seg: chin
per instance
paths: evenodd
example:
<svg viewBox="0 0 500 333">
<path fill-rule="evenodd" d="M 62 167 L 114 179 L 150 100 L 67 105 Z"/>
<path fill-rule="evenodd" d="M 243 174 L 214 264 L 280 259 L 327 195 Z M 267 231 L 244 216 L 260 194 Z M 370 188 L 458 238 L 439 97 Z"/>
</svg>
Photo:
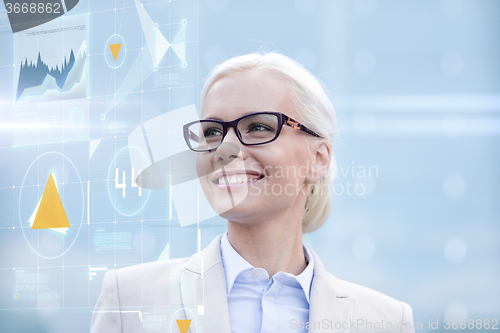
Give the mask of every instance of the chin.
<svg viewBox="0 0 500 333">
<path fill-rule="evenodd" d="M 233 202 L 229 196 L 229 192 L 221 193 L 214 193 L 208 197 L 208 201 L 215 212 L 219 215 L 224 218 L 229 219 L 233 217 L 245 215 L 249 212 L 255 212 L 256 206 L 250 203 L 251 199 L 248 197 L 248 193 L 238 193 L 238 191 L 232 191 Z"/>
<path fill-rule="evenodd" d="M 230 221 L 235 222 L 241 225 L 248 225 L 261 223 L 267 220 L 258 213 L 255 213 L 255 210 L 253 209 L 237 206 L 219 215 L 223 218 Z"/>
<path fill-rule="evenodd" d="M 236 213 L 239 215 L 244 212 L 255 211 L 255 207 L 251 207 L 255 205 L 255 196 L 252 196 L 248 186 L 241 186 L 231 187 L 230 190 L 225 188 L 221 188 L 211 181 L 210 175 L 200 178 L 203 191 L 209 203 L 216 213 L 226 219 L 227 213 L 231 214 Z"/>
</svg>

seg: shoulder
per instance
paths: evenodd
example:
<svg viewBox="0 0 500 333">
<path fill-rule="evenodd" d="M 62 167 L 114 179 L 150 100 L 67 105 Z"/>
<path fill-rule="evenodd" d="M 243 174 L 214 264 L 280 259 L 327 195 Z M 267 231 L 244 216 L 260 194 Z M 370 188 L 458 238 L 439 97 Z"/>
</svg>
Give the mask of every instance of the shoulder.
<svg viewBox="0 0 500 333">
<path fill-rule="evenodd" d="M 318 256 L 314 251 L 311 251 L 314 257 L 315 263 L 315 273 L 313 282 L 316 280 L 315 294 L 320 301 L 321 305 L 331 304 L 335 307 L 341 306 L 350 320 L 354 321 L 357 328 L 368 331 L 379 328 L 389 328 L 396 329 L 402 333 L 414 333 L 413 314 L 412 309 L 408 304 L 376 290 L 355 283 L 340 279 L 326 270 Z M 334 297 L 337 301 L 330 301 Z"/>
<path fill-rule="evenodd" d="M 413 318 L 413 312 L 411 307 L 406 303 L 383 293 L 367 287 L 354 283 L 339 279 L 330 274 L 337 284 L 346 295 L 354 298 L 353 314 L 351 318 L 358 320 L 371 321 L 372 323 L 384 321 L 386 323 L 391 322 L 394 327 L 399 327 L 402 332 L 413 332 L 412 328 Z M 402 326 L 397 326 L 399 322 Z M 407 331 L 405 328 L 405 323 L 407 326 Z"/>
<path fill-rule="evenodd" d="M 164 261 L 152 262 L 130 266 L 114 270 L 119 283 L 124 283 L 130 281 L 136 281 L 139 279 L 144 279 L 144 278 L 153 280 L 161 277 L 165 277 L 165 274 L 169 273 L 174 274 L 178 272 L 183 269 L 189 258 L 180 258 Z"/>
<path fill-rule="evenodd" d="M 141 313 L 143 306 L 151 309 L 164 309 L 173 304 L 182 304 L 179 285 L 179 275 L 189 258 L 183 258 L 143 264 L 117 269 L 113 269 L 106 272 L 102 285 L 102 289 L 96 304 L 91 323 L 91 332 L 100 332 L 113 333 L 123 332 L 124 328 L 128 329 L 140 327 L 136 312 Z M 128 310 L 128 315 L 122 315 L 124 309 Z"/>
<path fill-rule="evenodd" d="M 356 303 L 365 307 L 376 307 L 381 311 L 388 310 L 392 310 L 396 311 L 401 309 L 400 301 L 394 298 L 383 293 L 367 287 L 358 284 L 336 278 L 336 282 L 340 284 L 342 288 L 347 294 L 356 298 Z"/>
<path fill-rule="evenodd" d="M 123 268 L 110 270 L 105 274 L 101 293 L 112 293 L 116 295 L 121 306 L 136 305 L 143 302 L 149 305 L 158 305 L 168 300 L 176 302 L 180 301 L 179 280 L 180 273 L 184 268 L 189 258 L 181 258 L 165 261 L 153 262 L 131 266 Z"/>
<path fill-rule="evenodd" d="M 413 315 L 411 307 L 408 304 L 383 293 L 367 287 L 351 282 L 340 279 L 326 270 L 319 257 L 311 248 L 310 250 L 314 258 L 314 262 L 315 270 L 313 282 L 316 281 L 315 295 L 317 296 L 321 303 L 332 303 L 326 299 L 335 297 L 340 303 L 349 308 L 352 320 L 364 320 L 380 322 L 382 320 L 402 324 L 413 321 Z M 406 332 L 403 328 L 401 331 Z"/>
</svg>

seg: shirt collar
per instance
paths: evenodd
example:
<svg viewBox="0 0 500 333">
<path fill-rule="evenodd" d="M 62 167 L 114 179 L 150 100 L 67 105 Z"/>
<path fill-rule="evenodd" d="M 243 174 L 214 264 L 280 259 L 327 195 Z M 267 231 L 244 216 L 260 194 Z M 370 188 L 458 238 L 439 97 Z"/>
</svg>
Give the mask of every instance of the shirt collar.
<svg viewBox="0 0 500 333">
<path fill-rule="evenodd" d="M 243 271 L 249 269 L 255 268 L 249 263 L 239 254 L 236 251 L 229 242 L 226 231 L 221 238 L 221 256 L 225 272 L 227 291 L 228 296 L 238 275 Z M 310 289 L 313 277 L 314 259 L 311 253 L 307 247 L 304 244 L 303 247 L 307 263 L 308 263 L 306 268 L 303 272 L 296 276 L 294 276 L 298 283 L 300 284 L 309 303 Z"/>
</svg>

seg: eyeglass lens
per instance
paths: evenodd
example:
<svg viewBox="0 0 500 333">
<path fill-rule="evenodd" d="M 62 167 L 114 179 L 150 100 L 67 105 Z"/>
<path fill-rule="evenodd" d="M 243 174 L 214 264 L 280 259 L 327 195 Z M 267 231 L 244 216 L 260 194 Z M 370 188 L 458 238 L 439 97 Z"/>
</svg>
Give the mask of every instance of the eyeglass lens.
<svg viewBox="0 0 500 333">
<path fill-rule="evenodd" d="M 267 114 L 258 114 L 242 118 L 238 123 L 237 127 L 242 139 L 243 143 L 248 144 L 256 144 L 269 142 L 275 138 L 278 127 L 278 119 L 275 115 Z M 223 135 L 223 126 L 217 122 L 198 122 L 193 124 L 189 128 L 189 138 L 192 149 L 201 150 L 215 149 L 221 144 Z"/>
</svg>

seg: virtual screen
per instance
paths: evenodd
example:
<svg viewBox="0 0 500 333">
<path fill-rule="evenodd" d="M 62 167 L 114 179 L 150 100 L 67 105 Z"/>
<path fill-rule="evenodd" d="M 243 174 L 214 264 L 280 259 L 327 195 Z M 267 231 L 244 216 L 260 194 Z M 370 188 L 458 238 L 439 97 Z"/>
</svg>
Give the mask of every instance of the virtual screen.
<svg viewBox="0 0 500 333">
<path fill-rule="evenodd" d="M 183 125 L 200 119 L 200 93 L 212 67 L 234 56 L 253 52 L 278 51 L 298 61 L 323 83 L 336 112 L 339 136 L 334 148 L 337 164 L 331 215 L 320 230 L 303 235 L 303 242 L 318 254 L 327 270 L 341 279 L 372 288 L 411 305 L 418 332 L 447 331 L 444 320 L 475 320 L 471 331 L 486 330 L 485 319 L 492 328 L 500 318 L 499 166 L 500 102 L 500 5 L 493 1 L 452 0 L 411 2 L 377 0 L 313 1 L 141 0 L 5 1 L 0 8 L 0 332 L 88 332 L 96 309 L 105 274 L 111 270 L 151 263 L 195 256 L 227 229 L 227 221 L 208 203 L 195 170 L 196 154 L 186 144 Z M 212 313 L 210 283 L 206 282 L 186 300 L 173 292 L 158 308 L 122 308 L 117 311 L 132 332 L 206 332 Z M 147 278 L 135 280 L 135 288 L 148 290 Z M 245 196 L 231 198 L 233 207 L 244 201 Z M 156 295 L 143 292 L 145 305 Z M 176 277 L 158 276 L 156 280 Z"/>
</svg>

